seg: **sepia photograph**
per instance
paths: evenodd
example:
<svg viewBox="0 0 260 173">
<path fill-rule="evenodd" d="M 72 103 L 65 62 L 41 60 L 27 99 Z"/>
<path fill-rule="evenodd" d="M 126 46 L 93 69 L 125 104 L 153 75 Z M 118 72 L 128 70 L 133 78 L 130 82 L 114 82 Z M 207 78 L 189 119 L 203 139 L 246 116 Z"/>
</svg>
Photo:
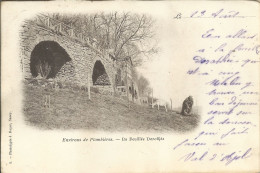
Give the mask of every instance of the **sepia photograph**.
<svg viewBox="0 0 260 173">
<path fill-rule="evenodd" d="M 1 173 L 62 173 L 111 172 L 115 173 L 190 172 L 260 172 L 259 140 L 259 80 L 260 44 L 259 40 L 260 22 L 260 2 L 250 1 L 98 1 L 54 1 L 14 2 L 1 2 Z"/>
<path fill-rule="evenodd" d="M 176 105 L 175 99 L 171 97 L 164 99 L 153 94 L 153 87 L 150 83 L 144 70 L 140 73 L 140 67 L 144 66 L 155 57 L 161 60 L 160 45 L 157 38 L 159 34 L 156 29 L 156 20 L 147 14 L 139 14 L 128 12 L 115 12 L 110 13 L 78 14 L 64 14 L 60 13 L 44 14 L 39 14 L 25 21 L 20 32 L 21 52 L 21 67 L 24 77 L 24 99 L 23 103 L 25 120 L 27 124 L 43 129 L 89 129 L 109 131 L 163 131 L 184 132 L 192 130 L 198 126 L 200 117 L 192 96 L 187 95 L 182 104 Z M 164 88 L 156 88 L 159 92 Z"/>
</svg>

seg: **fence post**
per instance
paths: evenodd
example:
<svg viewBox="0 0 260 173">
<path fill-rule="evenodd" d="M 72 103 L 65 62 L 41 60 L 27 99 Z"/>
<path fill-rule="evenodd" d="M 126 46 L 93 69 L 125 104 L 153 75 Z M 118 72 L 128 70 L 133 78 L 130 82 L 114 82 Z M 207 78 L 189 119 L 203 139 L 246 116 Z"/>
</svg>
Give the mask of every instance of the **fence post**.
<svg viewBox="0 0 260 173">
<path fill-rule="evenodd" d="M 147 102 L 148 108 L 150 105 L 149 104 L 149 100 L 150 94 L 148 91 L 147 96 Z"/>
<path fill-rule="evenodd" d="M 153 104 L 153 87 L 152 89 L 152 106 Z"/>
<path fill-rule="evenodd" d="M 47 108 L 47 95 L 45 95 L 44 98 L 44 107 Z"/>
<path fill-rule="evenodd" d="M 48 16 L 46 19 L 46 23 L 47 27 L 50 27 L 50 18 Z"/>
<path fill-rule="evenodd" d="M 44 100 L 44 107 L 46 108 L 50 108 L 50 103 L 51 99 L 50 101 L 50 95 L 46 94 L 45 93 Z"/>
</svg>

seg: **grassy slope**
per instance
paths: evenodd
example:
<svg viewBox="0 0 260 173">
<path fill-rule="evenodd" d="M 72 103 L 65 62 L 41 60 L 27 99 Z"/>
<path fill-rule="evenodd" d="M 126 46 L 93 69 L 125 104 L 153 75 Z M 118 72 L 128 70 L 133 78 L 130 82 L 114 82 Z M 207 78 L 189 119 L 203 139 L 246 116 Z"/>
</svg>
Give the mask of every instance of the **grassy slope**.
<svg viewBox="0 0 260 173">
<path fill-rule="evenodd" d="M 158 131 L 162 132 L 171 131 L 183 132 L 188 131 L 196 127 L 199 122 L 199 115 L 187 116 L 182 116 L 174 112 L 167 112 L 160 110 L 152 109 L 146 106 L 131 104 L 131 108 L 128 109 L 127 101 L 119 98 L 107 95 L 102 95 L 98 93 L 91 93 L 92 99 L 88 101 L 88 94 L 84 91 L 74 91 L 66 89 L 55 90 L 49 90 L 39 87 L 25 85 L 24 110 L 25 120 L 28 124 L 45 129 L 88 129 L 93 130 L 116 131 Z M 43 103 L 44 94 L 51 94 L 51 108 L 44 108 Z"/>
</svg>

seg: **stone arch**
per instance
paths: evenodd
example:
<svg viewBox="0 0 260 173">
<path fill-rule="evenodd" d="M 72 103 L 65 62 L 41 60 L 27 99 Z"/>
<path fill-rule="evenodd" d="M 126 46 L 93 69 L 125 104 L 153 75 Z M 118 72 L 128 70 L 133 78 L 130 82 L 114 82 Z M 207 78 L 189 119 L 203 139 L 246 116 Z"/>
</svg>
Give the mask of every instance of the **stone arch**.
<svg viewBox="0 0 260 173">
<path fill-rule="evenodd" d="M 70 56 L 68 54 L 65 49 L 56 42 L 54 41 L 41 41 L 34 47 L 31 53 L 30 60 L 30 70 L 33 77 L 40 75 L 45 78 L 55 78 L 58 73 L 64 64 L 71 60 Z"/>
<path fill-rule="evenodd" d="M 103 64 L 101 60 L 96 60 L 94 63 L 92 73 L 92 79 L 93 85 L 111 85 L 111 81 L 108 74 L 107 73 L 107 72 L 104 65 Z"/>
<path fill-rule="evenodd" d="M 31 53 L 36 46 L 37 45 L 41 42 L 50 41 L 58 43 L 68 54 L 70 58 L 71 57 L 73 60 L 72 56 L 72 52 L 70 48 L 64 39 L 57 35 L 54 35 L 50 32 L 48 32 L 44 34 L 46 35 L 40 35 L 40 34 L 36 36 L 35 37 L 34 39 L 26 40 L 24 40 L 24 44 L 23 45 L 29 48 L 29 50 Z"/>
<path fill-rule="evenodd" d="M 105 56 L 100 54 L 95 54 L 95 55 L 91 60 L 92 63 L 89 64 L 90 76 L 90 80 L 94 86 L 94 83 L 92 77 L 95 64 L 98 61 L 100 61 L 104 67 L 105 71 L 108 76 L 109 80 L 111 86 L 114 87 L 114 83 L 115 84 L 113 80 L 114 80 L 115 76 L 114 76 L 115 74 L 114 73 L 112 64 L 109 63 L 111 62 L 108 62 Z"/>
<path fill-rule="evenodd" d="M 27 24 L 25 25 L 26 29 L 21 34 L 20 42 L 21 44 L 20 54 L 22 71 L 25 78 L 29 78 L 33 77 L 30 66 L 31 63 L 30 60 L 32 52 L 37 45 L 42 42 L 48 41 L 52 41 L 58 43 L 67 53 L 71 59 L 71 61 L 69 61 L 63 66 L 55 78 L 59 79 L 66 81 L 73 80 L 77 77 L 76 69 L 77 71 L 77 65 L 74 60 L 75 58 L 75 50 L 78 48 L 74 48 L 74 44 L 72 47 L 72 41 L 67 38 L 63 36 L 59 35 L 56 34 L 51 31 L 44 29 L 40 27 L 31 27 L 31 25 Z"/>
<path fill-rule="evenodd" d="M 94 65 L 97 60 L 100 60 L 103 65 L 106 72 L 109 78 L 110 84 L 109 88 L 114 88 L 115 84 L 115 78 L 116 72 L 114 63 L 111 59 L 107 53 L 100 52 L 92 48 L 82 44 L 68 37 L 54 32 L 48 29 L 39 26 L 35 26 L 31 27 L 31 24 L 27 23 L 23 26 L 25 28 L 23 33 L 21 31 L 20 39 L 21 47 L 20 54 L 22 71 L 25 78 L 31 78 L 32 76 L 30 66 L 30 57 L 32 52 L 37 45 L 42 42 L 46 41 L 50 41 L 57 42 L 67 53 L 71 60 L 64 64 L 56 76 L 55 79 L 66 82 L 70 82 L 84 85 L 86 82 L 86 80 L 89 80 L 92 85 L 92 76 Z M 90 77 L 89 79 L 86 78 Z"/>
</svg>

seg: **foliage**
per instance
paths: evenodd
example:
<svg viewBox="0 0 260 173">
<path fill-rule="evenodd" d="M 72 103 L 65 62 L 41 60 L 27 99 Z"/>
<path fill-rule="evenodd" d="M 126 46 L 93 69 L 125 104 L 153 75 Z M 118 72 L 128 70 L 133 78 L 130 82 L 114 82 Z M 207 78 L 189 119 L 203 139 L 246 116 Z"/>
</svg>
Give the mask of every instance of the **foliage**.
<svg viewBox="0 0 260 173">
<path fill-rule="evenodd" d="M 149 82 L 144 76 L 140 75 L 137 80 L 137 84 L 139 92 L 139 95 L 144 96 L 146 96 L 151 93 L 151 88 L 148 86 L 150 85 Z"/>
<path fill-rule="evenodd" d="M 147 58 L 158 51 L 154 37 L 154 20 L 149 16 L 144 14 L 142 15 L 138 14 L 113 12 L 108 14 L 103 13 L 87 14 L 82 15 L 82 14 L 75 15 L 67 14 L 50 14 L 52 17 L 65 23 L 65 24 L 74 26 L 77 30 L 77 32 L 80 32 L 90 38 L 90 42 L 96 42 L 96 45 L 102 49 L 106 49 L 118 60 L 124 61 L 126 57 L 131 57 L 134 66 L 141 65 L 145 57 Z"/>
</svg>

